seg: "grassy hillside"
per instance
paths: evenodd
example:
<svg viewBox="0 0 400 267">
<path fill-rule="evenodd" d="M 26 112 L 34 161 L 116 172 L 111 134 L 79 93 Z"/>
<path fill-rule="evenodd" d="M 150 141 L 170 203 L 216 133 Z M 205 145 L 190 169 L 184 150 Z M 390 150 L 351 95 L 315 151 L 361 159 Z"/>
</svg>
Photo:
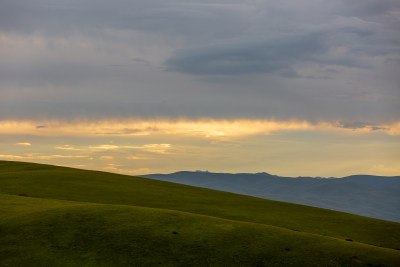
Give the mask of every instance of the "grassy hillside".
<svg viewBox="0 0 400 267">
<path fill-rule="evenodd" d="M 212 189 L 253 196 L 262 198 L 335 210 L 370 217 L 397 222 L 400 222 L 400 177 L 390 177 L 363 175 L 359 175 L 340 178 L 323 178 L 301 177 L 294 178 L 277 176 L 264 173 L 235 173 L 237 174 L 227 173 L 197 172 L 182 171 L 169 174 L 156 174 L 144 175 L 143 177 Z"/>
<path fill-rule="evenodd" d="M 267 200 L 135 177 L 35 164 L 1 161 L 0 166 L 0 261 L 0 266 L 207 266 L 280 266 L 284 265 L 303 266 L 362 266 L 397 266 L 400 262 L 400 224 L 316 208 Z"/>
</svg>

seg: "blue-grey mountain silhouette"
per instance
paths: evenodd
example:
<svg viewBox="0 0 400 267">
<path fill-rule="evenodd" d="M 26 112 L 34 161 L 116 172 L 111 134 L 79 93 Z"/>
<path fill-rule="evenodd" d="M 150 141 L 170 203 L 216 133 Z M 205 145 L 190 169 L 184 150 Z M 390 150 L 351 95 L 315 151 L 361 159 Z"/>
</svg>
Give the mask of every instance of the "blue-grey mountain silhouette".
<svg viewBox="0 0 400 267">
<path fill-rule="evenodd" d="M 393 221 L 400 222 L 400 176 L 391 177 L 364 175 L 355 175 L 342 178 L 283 177 L 262 173 L 251 174 L 247 173 L 232 174 L 228 173 L 192 172 L 183 171 L 170 174 L 157 174 L 145 175 L 144 177 L 213 189 L 254 196 L 267 199 L 282 201 L 336 210 L 375 218 Z"/>
</svg>

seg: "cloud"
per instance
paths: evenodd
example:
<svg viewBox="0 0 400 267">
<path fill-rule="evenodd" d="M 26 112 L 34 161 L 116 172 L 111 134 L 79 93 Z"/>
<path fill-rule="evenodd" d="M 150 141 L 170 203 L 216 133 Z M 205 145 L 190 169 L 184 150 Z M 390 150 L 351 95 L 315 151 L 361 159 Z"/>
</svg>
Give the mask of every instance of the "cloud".
<svg viewBox="0 0 400 267">
<path fill-rule="evenodd" d="M 82 164 L 73 164 L 75 165 L 71 165 L 71 167 L 76 168 L 83 168 L 88 167 L 88 165 Z"/>
<path fill-rule="evenodd" d="M 34 1 L 23 0 L 17 2 L 9 0 L 5 0 L 1 2 L 0 22 L 5 30 L 31 33 L 39 28 L 49 34 L 72 33 L 77 30 L 89 33 L 102 28 L 138 30 L 148 32 L 171 34 L 192 35 L 196 32 L 206 33 L 212 31 L 222 34 L 235 31 L 232 24 L 236 24 L 240 21 L 245 21 L 245 15 L 251 7 L 246 3 L 234 3 L 220 1 L 215 3 L 200 3 L 196 1 L 169 1 L 155 0 L 151 1 L 141 0 L 128 1 L 124 0 L 116 0 L 112 2 L 89 0 L 83 0 L 78 3 L 65 1 L 61 2 L 55 2 L 50 0 Z"/>
<path fill-rule="evenodd" d="M 129 169 L 121 168 L 121 165 L 115 164 L 107 164 L 106 166 L 102 168 L 104 170 L 118 173 L 132 175 L 142 175 L 147 174 L 151 171 L 150 170 L 149 168 L 145 168 Z"/>
<path fill-rule="evenodd" d="M 119 169 L 116 167 L 120 166 L 120 165 L 112 163 L 108 164 L 106 164 L 106 166 L 102 168 L 105 170 L 109 170 L 114 171 Z"/>
<path fill-rule="evenodd" d="M 66 150 L 79 151 L 83 149 L 76 148 L 70 145 L 62 145 L 64 146 L 60 146 L 54 147 L 57 149 Z"/>
<path fill-rule="evenodd" d="M 364 128 L 372 125 L 371 124 L 371 123 L 357 121 L 349 122 L 343 122 L 341 121 L 337 123 L 343 128 L 356 129 Z"/>
<path fill-rule="evenodd" d="M 121 148 L 120 146 L 112 145 L 105 144 L 105 145 L 89 146 L 89 149 L 98 150 L 113 150 Z"/>
<path fill-rule="evenodd" d="M 48 128 L 39 130 L 34 127 L 38 122 L 34 121 L 0 121 L 0 135 L 22 135 L 51 136 L 68 136 L 95 137 L 108 136 L 111 131 L 114 136 L 135 136 L 135 134 L 125 132 L 126 128 L 142 129 L 141 131 L 146 132 L 146 136 L 169 136 L 192 137 L 212 139 L 218 139 L 241 138 L 256 135 L 267 135 L 279 132 L 306 131 L 325 131 L 338 132 L 352 134 L 366 134 L 376 132 L 380 132 L 395 136 L 400 134 L 400 122 L 394 122 L 390 124 L 383 124 L 367 122 L 358 122 L 328 121 L 312 122 L 305 120 L 285 120 L 263 119 L 220 119 L 205 118 L 201 119 L 179 119 L 175 120 L 169 119 L 130 119 L 83 121 L 55 121 L 47 122 Z M 173 146 L 170 144 L 161 144 L 127 145 L 108 144 L 92 145 L 84 148 L 95 151 L 120 150 L 124 150 L 134 149 L 157 153 L 163 153 Z M 76 150 L 73 146 L 58 146 L 57 149 Z"/>
<path fill-rule="evenodd" d="M 14 145 L 21 146 L 31 146 L 31 143 L 27 142 L 20 142 L 22 143 L 17 143 Z"/>
<path fill-rule="evenodd" d="M 237 75 L 259 73 L 275 73 L 285 76 L 296 76 L 294 71 L 292 65 L 301 60 L 311 60 L 325 49 L 321 40 L 321 34 L 310 34 L 303 36 L 290 36 L 283 38 L 272 40 L 253 39 L 229 40 L 222 42 L 179 50 L 169 59 L 165 63 L 168 70 L 197 75 Z"/>
<path fill-rule="evenodd" d="M 111 156 L 102 156 L 98 159 L 103 160 L 111 160 L 114 158 Z"/>
<path fill-rule="evenodd" d="M 400 135 L 400 122 L 396 122 L 398 123 L 394 123 L 391 125 L 387 125 L 382 127 L 386 127 L 386 130 L 389 135 L 397 136 Z"/>
<path fill-rule="evenodd" d="M 385 131 L 393 133 L 397 127 L 396 124 L 395 124 L 390 127 L 385 126 L 381 125 L 377 125 L 376 123 L 365 122 L 359 121 L 340 121 L 336 124 L 340 127 L 347 128 L 345 129 L 359 130 L 378 131 Z"/>
<path fill-rule="evenodd" d="M 169 149 L 171 148 L 171 144 L 146 144 L 142 146 L 131 146 L 123 145 L 125 146 L 111 145 L 105 145 L 89 146 L 88 148 L 95 151 L 108 150 L 122 150 L 129 149 L 140 150 L 148 152 L 162 154 L 166 154 Z"/>
<path fill-rule="evenodd" d="M 145 151 L 158 154 L 167 154 L 170 148 L 171 148 L 171 144 L 147 144 L 141 147 L 137 147 L 140 149 L 144 151 Z"/>
<path fill-rule="evenodd" d="M 400 48 L 398 41 L 400 25 L 398 0 L 336 1 L 251 1 L 133 0 L 98 1 L 4 0 L 0 2 L 0 119 L 57 119 L 125 117 L 159 117 L 263 118 L 292 119 L 314 121 L 347 119 L 357 121 L 372 120 L 383 124 L 398 120 L 399 78 L 396 72 L 398 63 L 389 62 L 398 60 Z M 115 131 L 108 131 L 108 135 L 133 134 L 137 135 L 154 133 L 154 129 L 137 128 L 132 125 Z M 35 125 L 45 131 L 47 124 Z M 107 132 L 101 129 L 100 134 Z"/>
<path fill-rule="evenodd" d="M 88 156 L 82 155 L 41 155 L 39 156 L 33 156 L 30 158 L 37 159 L 49 159 L 66 158 L 88 158 Z"/>
<path fill-rule="evenodd" d="M 400 169 L 398 168 L 388 167 L 382 164 L 378 164 L 373 166 L 370 168 L 370 173 L 376 175 L 394 176 L 400 176 Z"/>
<path fill-rule="evenodd" d="M 2 159 L 17 160 L 24 159 L 25 157 L 17 155 L 0 155 L 1 160 Z"/>
<path fill-rule="evenodd" d="M 9 159 L 14 160 L 14 159 L 18 160 L 27 159 L 31 160 L 44 159 L 46 160 L 51 159 L 70 158 L 86 158 L 89 156 L 79 155 L 53 155 L 33 154 L 25 154 L 23 155 L 0 155 L 0 158 L 5 159 Z"/>
<path fill-rule="evenodd" d="M 360 2 L 356 0 L 352 0 L 348 1 L 345 1 L 338 7 L 336 11 L 342 15 L 353 16 L 358 16 L 363 18 L 374 17 L 384 14 L 390 13 L 393 9 L 398 9 L 400 6 L 399 2 L 395 0 L 383 0 L 381 1 L 367 0 L 360 4 Z"/>
<path fill-rule="evenodd" d="M 148 174 L 150 173 L 150 169 L 148 168 L 140 168 L 136 169 L 118 169 L 119 174 L 120 173 L 132 175 L 141 175 Z"/>
<path fill-rule="evenodd" d="M 151 157 L 150 157 L 146 155 L 137 155 L 133 156 L 127 157 L 127 159 L 132 160 L 151 160 L 156 159 Z"/>
</svg>

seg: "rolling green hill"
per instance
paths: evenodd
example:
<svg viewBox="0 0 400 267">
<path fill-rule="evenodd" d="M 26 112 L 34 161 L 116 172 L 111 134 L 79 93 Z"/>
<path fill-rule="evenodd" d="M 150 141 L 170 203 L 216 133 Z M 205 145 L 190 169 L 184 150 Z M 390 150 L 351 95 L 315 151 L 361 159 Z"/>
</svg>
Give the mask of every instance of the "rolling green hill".
<svg viewBox="0 0 400 267">
<path fill-rule="evenodd" d="M 108 173 L 29 163 L 0 161 L 0 266 L 297 266 L 398 266 L 400 262 L 400 224 L 396 223 L 311 207 L 268 200 L 142 178 Z"/>
</svg>

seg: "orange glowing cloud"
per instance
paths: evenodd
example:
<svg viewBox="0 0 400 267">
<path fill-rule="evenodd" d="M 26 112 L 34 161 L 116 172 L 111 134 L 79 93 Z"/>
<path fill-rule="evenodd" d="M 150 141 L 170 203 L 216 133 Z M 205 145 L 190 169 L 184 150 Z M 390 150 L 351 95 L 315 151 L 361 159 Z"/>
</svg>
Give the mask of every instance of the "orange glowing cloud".
<svg viewBox="0 0 400 267">
<path fill-rule="evenodd" d="M 173 120 L 169 119 L 111 119 L 109 120 L 87 121 L 78 120 L 71 121 L 0 121 L 0 134 L 19 135 L 54 136 L 121 136 L 154 135 L 170 135 L 187 136 L 207 138 L 237 138 L 255 135 L 267 135 L 275 132 L 284 131 L 339 131 L 344 133 L 357 134 L 362 134 L 376 132 L 381 132 L 391 135 L 400 135 L 400 122 L 380 125 L 362 123 L 361 126 L 347 126 L 340 122 L 324 122 L 312 123 L 307 121 L 291 120 L 287 121 L 252 119 L 200 119 L 196 120 L 184 119 Z M 91 149 L 104 150 L 117 149 L 119 146 L 109 145 L 95 146 Z M 57 149 L 73 150 L 73 147 L 63 146 Z"/>
<path fill-rule="evenodd" d="M 19 146 L 31 146 L 31 143 L 25 142 L 20 142 L 22 143 L 17 143 L 14 145 Z"/>
<path fill-rule="evenodd" d="M 28 154 L 21 155 L 0 155 L 0 159 L 19 160 L 28 159 L 32 160 L 39 159 L 49 159 L 68 158 L 86 158 L 89 156 L 81 155 L 47 155 L 29 154 Z"/>
<path fill-rule="evenodd" d="M 142 146 L 122 146 L 105 144 L 104 145 L 90 146 L 87 148 L 94 151 L 96 151 L 117 150 L 122 149 L 134 149 L 141 150 L 149 152 L 162 154 L 166 154 L 169 149 L 171 148 L 171 144 L 146 144 Z"/>
</svg>

